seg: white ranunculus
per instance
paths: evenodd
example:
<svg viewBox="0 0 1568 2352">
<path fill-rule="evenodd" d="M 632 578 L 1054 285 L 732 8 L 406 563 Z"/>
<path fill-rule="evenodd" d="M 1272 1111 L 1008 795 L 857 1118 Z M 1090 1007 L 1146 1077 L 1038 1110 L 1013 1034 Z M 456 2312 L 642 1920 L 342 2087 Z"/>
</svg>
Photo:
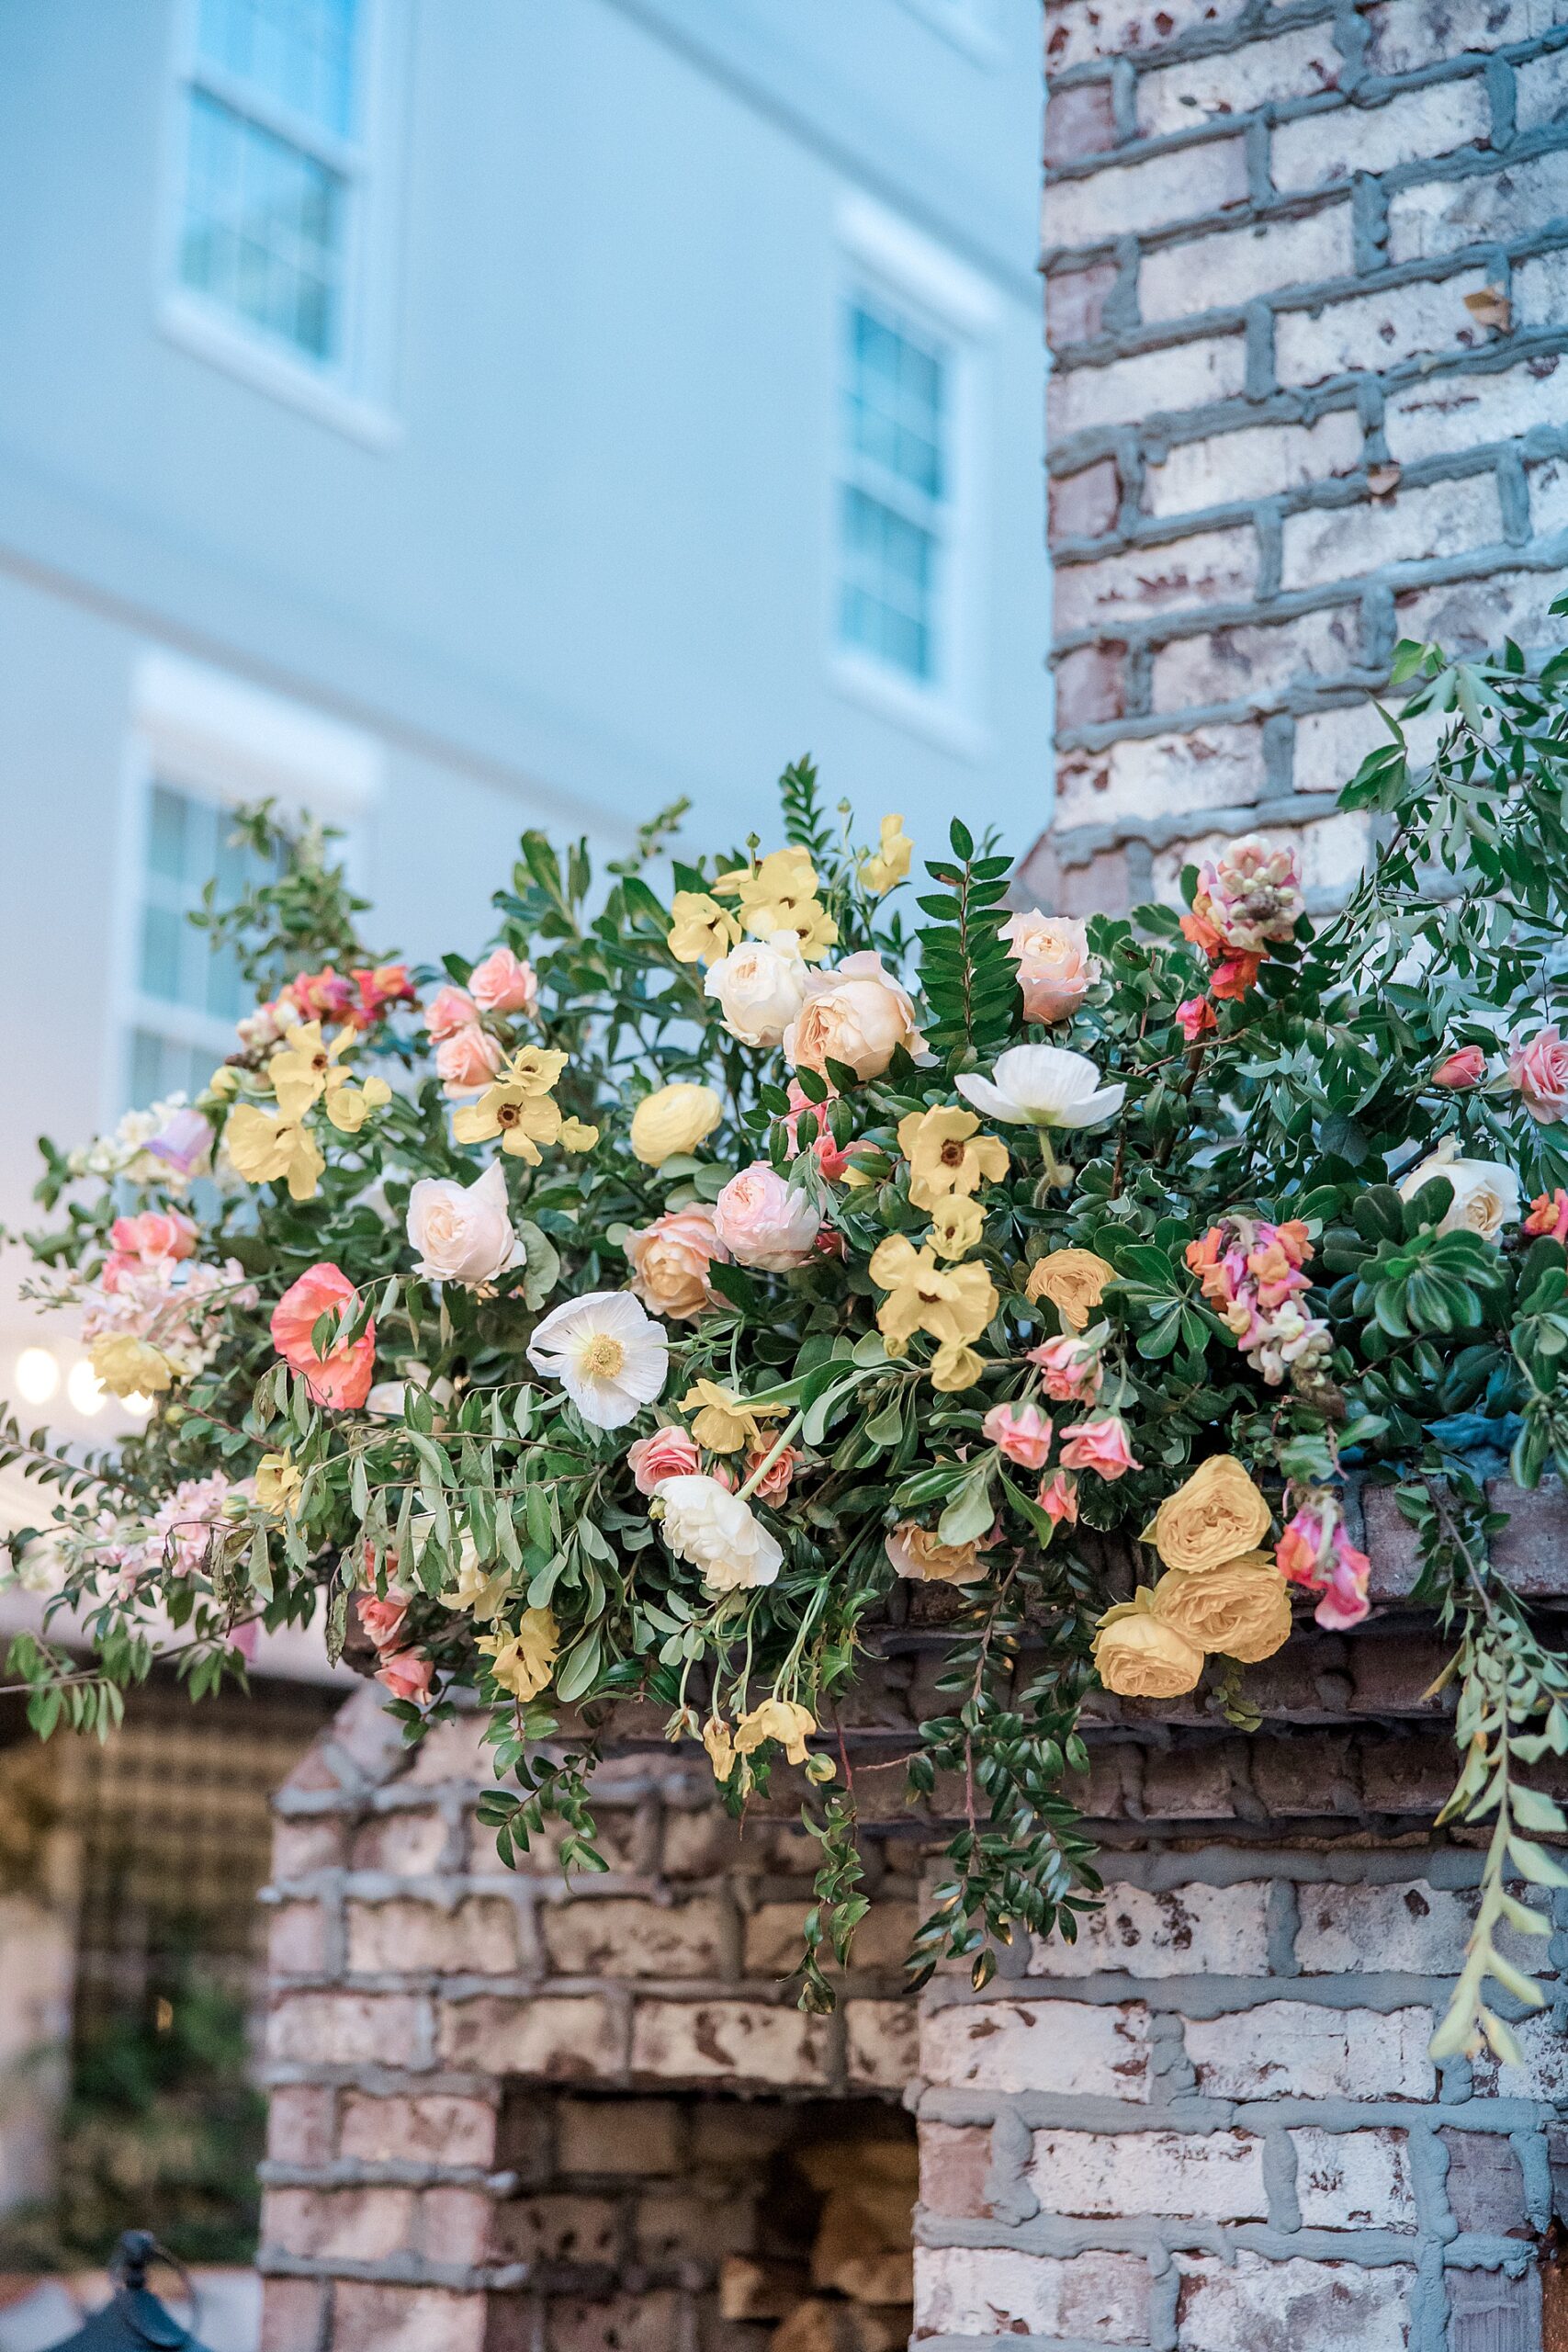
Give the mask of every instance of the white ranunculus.
<svg viewBox="0 0 1568 2352">
<path fill-rule="evenodd" d="M 807 970 L 795 931 L 775 931 L 764 941 L 744 943 L 711 967 L 705 978 L 705 993 L 720 1005 L 724 1028 L 739 1041 L 754 1047 L 777 1047 L 800 1010 L 807 990 Z"/>
<path fill-rule="evenodd" d="M 413 1183 L 407 1211 L 407 1238 L 421 1259 L 414 1272 L 423 1279 L 476 1287 L 493 1283 L 525 1258 L 524 1247 L 512 1227 L 505 1179 L 501 1162 L 496 1160 L 469 1186 L 454 1180 L 423 1179 Z"/>
<path fill-rule="evenodd" d="M 668 1374 L 668 1338 L 662 1326 L 651 1318 L 630 1291 L 602 1291 L 563 1303 L 540 1320 L 525 1351 L 535 1370 L 559 1379 L 582 1418 L 595 1427 L 611 1430 L 624 1425 L 661 1394 Z"/>
<path fill-rule="evenodd" d="M 1427 1182 L 1439 1176 L 1448 1179 L 1453 1188 L 1452 1203 L 1438 1223 L 1438 1232 L 1471 1231 L 1489 1239 L 1498 1238 L 1504 1227 L 1518 1219 L 1522 1192 L 1517 1172 L 1504 1163 L 1459 1157 L 1456 1139 L 1448 1136 L 1404 1178 L 1398 1187 L 1402 1200 L 1411 1201 Z"/>
<path fill-rule="evenodd" d="M 1120 1111 L 1126 1090 L 1122 1084 L 1102 1085 L 1100 1071 L 1089 1057 L 1063 1047 L 1036 1043 L 1010 1048 L 998 1057 L 990 1079 L 971 1075 L 958 1076 L 957 1088 L 985 1116 L 1003 1123 L 1069 1129 L 1088 1129 L 1104 1125 Z"/>
<path fill-rule="evenodd" d="M 655 1498 L 662 1507 L 661 1524 L 664 1540 L 673 1555 L 697 1567 L 708 1590 L 719 1593 L 773 1583 L 784 1560 L 781 1546 L 757 1519 L 749 1503 L 711 1476 L 696 1473 L 678 1475 L 660 1482 Z"/>
</svg>

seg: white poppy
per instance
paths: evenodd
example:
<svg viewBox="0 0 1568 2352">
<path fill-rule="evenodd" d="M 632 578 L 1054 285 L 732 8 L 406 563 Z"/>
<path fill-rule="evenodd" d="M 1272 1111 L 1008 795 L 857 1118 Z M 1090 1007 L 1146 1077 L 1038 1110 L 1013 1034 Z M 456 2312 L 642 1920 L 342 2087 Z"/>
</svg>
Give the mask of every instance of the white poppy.
<svg viewBox="0 0 1568 2352">
<path fill-rule="evenodd" d="M 1456 1139 L 1450 1136 L 1404 1179 L 1398 1188 L 1402 1200 L 1410 1201 L 1434 1178 L 1446 1177 L 1453 1187 L 1453 1199 L 1436 1228 L 1440 1232 L 1471 1231 L 1485 1238 L 1496 1238 L 1505 1226 L 1518 1219 L 1522 1191 L 1517 1174 L 1504 1163 L 1459 1157 Z"/>
<path fill-rule="evenodd" d="M 1104 1125 L 1120 1111 L 1125 1092 L 1123 1084 L 1102 1085 L 1099 1069 L 1089 1057 L 1072 1050 L 1043 1043 L 1010 1047 L 998 1057 L 990 1079 L 964 1074 L 955 1080 L 958 1089 L 984 1115 L 1002 1123 L 1084 1130 Z"/>
<path fill-rule="evenodd" d="M 668 1374 L 668 1340 L 664 1329 L 628 1291 L 602 1291 L 564 1303 L 550 1311 L 536 1327 L 526 1351 L 529 1362 L 538 1372 L 559 1379 L 584 1420 L 603 1430 L 622 1427 L 661 1394 Z"/>
<path fill-rule="evenodd" d="M 666 1478 L 656 1488 L 663 1536 L 672 1554 L 698 1567 L 709 1591 L 723 1592 L 773 1583 L 784 1560 L 781 1545 L 756 1518 L 749 1503 L 708 1476 L 693 1472 Z"/>
</svg>

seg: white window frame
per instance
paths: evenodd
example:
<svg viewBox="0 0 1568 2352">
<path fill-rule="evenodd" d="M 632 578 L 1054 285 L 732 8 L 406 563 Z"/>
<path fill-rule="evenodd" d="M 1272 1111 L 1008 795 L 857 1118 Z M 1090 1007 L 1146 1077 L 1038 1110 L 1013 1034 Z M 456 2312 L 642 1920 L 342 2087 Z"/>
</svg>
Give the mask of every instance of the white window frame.
<svg viewBox="0 0 1568 2352">
<path fill-rule="evenodd" d="M 983 555 L 988 493 L 984 420 L 991 397 L 992 349 L 1001 317 L 1000 297 L 976 273 L 869 198 L 855 192 L 841 200 L 838 220 L 840 267 L 833 288 L 830 500 L 827 598 L 828 669 L 834 685 L 848 697 L 964 758 L 978 761 L 988 755 L 983 655 L 987 634 Z M 842 419 L 843 320 L 858 298 L 898 310 L 942 347 L 946 392 L 945 494 L 935 617 L 939 671 L 928 684 L 843 641 L 839 631 L 841 544 L 840 502 L 846 473 Z"/>
<path fill-rule="evenodd" d="M 111 990 L 103 1125 L 111 1128 L 128 1104 L 134 1032 L 147 1028 L 180 1043 L 213 1046 L 215 1064 L 235 1047 L 233 1026 L 218 1017 L 143 994 L 140 985 L 140 953 L 152 789 L 160 784 L 222 809 L 270 796 L 287 816 L 310 815 L 342 829 L 345 838 L 337 847 L 352 884 L 363 881 L 366 826 L 383 789 L 384 750 L 375 736 L 162 647 L 150 647 L 137 660 L 131 684 L 130 714 L 123 766 L 117 870 L 119 876 L 109 962 Z"/>
<path fill-rule="evenodd" d="M 412 0 L 358 0 L 353 135 L 334 135 L 199 57 L 197 0 L 175 0 L 165 137 L 164 200 L 158 241 L 156 304 L 159 328 L 180 347 L 374 448 L 386 449 L 401 438 L 401 425 L 392 410 L 397 263 L 402 242 L 399 189 L 406 114 Z M 335 170 L 346 179 L 340 351 L 321 364 L 186 284 L 179 274 L 189 149 L 189 93 L 198 87 Z"/>
</svg>

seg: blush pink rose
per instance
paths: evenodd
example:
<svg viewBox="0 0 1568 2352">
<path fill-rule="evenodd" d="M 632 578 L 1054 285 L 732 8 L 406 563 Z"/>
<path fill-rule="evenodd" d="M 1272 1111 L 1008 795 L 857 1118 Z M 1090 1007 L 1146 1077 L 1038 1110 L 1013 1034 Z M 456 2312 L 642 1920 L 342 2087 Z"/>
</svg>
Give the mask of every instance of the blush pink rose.
<svg viewBox="0 0 1568 2352">
<path fill-rule="evenodd" d="M 757 1161 L 740 1171 L 721 1190 L 714 1205 L 714 1227 L 719 1242 L 741 1266 L 773 1272 L 788 1271 L 809 1261 L 822 1224 L 818 1212 L 805 1190 L 792 1185 L 766 1162 Z"/>
<path fill-rule="evenodd" d="M 998 1404 L 987 1412 L 982 1425 L 982 1434 L 998 1448 L 1006 1458 L 1029 1470 L 1042 1470 L 1049 1456 L 1053 1430 L 1052 1421 L 1032 1403 L 1019 1406 Z"/>
<path fill-rule="evenodd" d="M 687 1431 L 672 1426 L 659 1429 L 649 1436 L 637 1441 L 628 1447 L 626 1458 L 639 1493 L 650 1497 L 663 1479 L 697 1474 L 701 1468 L 699 1449 Z"/>
<path fill-rule="evenodd" d="M 1027 1352 L 1027 1360 L 1042 1370 L 1046 1396 L 1054 1402 L 1090 1402 L 1099 1392 L 1103 1377 L 1098 1349 L 1086 1347 L 1075 1335 L 1066 1335 L 1049 1340 Z"/>
<path fill-rule="evenodd" d="M 366 1632 L 378 1652 L 385 1652 L 397 1646 L 410 1602 L 407 1596 L 390 1592 L 383 1599 L 372 1593 L 361 1593 L 356 1598 L 358 1617 Z"/>
<path fill-rule="evenodd" d="M 1449 1091 L 1467 1091 L 1480 1082 L 1485 1074 L 1486 1060 L 1483 1050 L 1478 1046 L 1472 1045 L 1456 1050 L 1439 1062 L 1431 1072 L 1431 1084 Z"/>
<path fill-rule="evenodd" d="M 810 1145 L 823 1175 L 829 1182 L 839 1179 L 848 1162 L 849 1147 L 841 1148 L 834 1142 L 827 1124 L 828 1101 L 820 1104 L 811 1104 L 797 1079 L 791 1077 L 788 1086 L 789 1111 L 784 1122 L 792 1152 L 799 1152 Z M 829 1090 L 829 1102 L 837 1098 L 836 1090 Z M 803 1115 L 806 1123 L 802 1133 Z"/>
<path fill-rule="evenodd" d="M 110 1233 L 111 1248 L 118 1254 L 138 1257 L 146 1262 L 184 1259 L 196 1254 L 197 1228 L 190 1218 L 179 1211 L 145 1211 L 135 1216 L 115 1219 Z"/>
<path fill-rule="evenodd" d="M 312 1400 L 335 1411 L 362 1408 L 370 1389 L 374 1367 L 376 1326 L 373 1317 L 358 1339 L 330 1352 L 324 1360 L 317 1356 L 312 1340 L 313 1329 L 321 1314 L 334 1309 L 340 1316 L 358 1300 L 355 1287 L 334 1263 L 321 1262 L 307 1270 L 287 1291 L 273 1310 L 270 1326 L 274 1344 L 283 1360 L 304 1376 Z"/>
<path fill-rule="evenodd" d="M 1076 1524 L 1078 1517 L 1076 1483 L 1059 1469 L 1047 1479 L 1043 1479 L 1037 1493 L 1037 1503 L 1055 1523 Z"/>
<path fill-rule="evenodd" d="M 1077 1424 L 1064 1440 L 1059 1456 L 1062 1466 L 1070 1470 L 1092 1470 L 1111 1482 L 1128 1472 L 1141 1467 L 1131 1453 L 1126 1428 L 1120 1419 L 1114 1416 Z"/>
<path fill-rule="evenodd" d="M 432 1661 L 412 1649 L 407 1649 L 383 1657 L 375 1677 L 395 1698 L 416 1703 L 429 1693 L 434 1671 Z"/>
<path fill-rule="evenodd" d="M 533 1013 L 538 1000 L 538 981 L 531 965 L 518 958 L 510 948 L 500 946 L 475 967 L 470 975 L 469 989 L 474 1001 L 484 1010 L 497 1013 Z"/>
<path fill-rule="evenodd" d="M 1508 1060 L 1508 1077 L 1532 1116 L 1541 1125 L 1555 1125 L 1568 1117 L 1568 1043 L 1564 1042 L 1555 1023 L 1540 1031 L 1528 1044 L 1516 1046 Z"/>
<path fill-rule="evenodd" d="M 473 1021 L 449 1033 L 436 1047 L 435 1067 L 448 1098 L 475 1092 L 488 1085 L 500 1070 L 503 1057 L 501 1045 Z"/>
<path fill-rule="evenodd" d="M 475 1021 L 478 1009 L 474 998 L 468 991 L 448 983 L 439 987 L 425 1010 L 424 1022 L 430 1037 L 436 1042 L 448 1038 Z"/>
<path fill-rule="evenodd" d="M 1024 1015 L 1028 1021 L 1048 1023 L 1068 1019 L 1077 1009 L 1099 975 L 1098 962 L 1089 955 L 1085 924 L 1075 919 L 1048 917 L 1036 910 L 1015 913 L 1002 929 L 1001 936 L 1009 942 L 1023 996 Z"/>
</svg>

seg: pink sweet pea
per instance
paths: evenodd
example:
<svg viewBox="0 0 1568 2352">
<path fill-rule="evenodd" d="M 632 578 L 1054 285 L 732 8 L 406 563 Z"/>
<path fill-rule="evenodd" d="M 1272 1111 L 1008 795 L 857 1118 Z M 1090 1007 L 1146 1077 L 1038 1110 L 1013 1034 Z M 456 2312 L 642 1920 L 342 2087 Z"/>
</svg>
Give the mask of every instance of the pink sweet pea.
<svg viewBox="0 0 1568 2352">
<path fill-rule="evenodd" d="M 1217 1018 L 1208 997 L 1195 997 L 1185 1001 L 1178 1006 L 1175 1016 L 1189 1045 L 1195 1044 L 1203 1034 L 1217 1029 Z"/>
<path fill-rule="evenodd" d="M 1037 1471 L 1043 1469 L 1049 1456 L 1054 1425 L 1032 1402 L 1018 1406 L 998 1403 L 987 1413 L 981 1431 L 1007 1459 L 1024 1468 Z"/>
<path fill-rule="evenodd" d="M 651 1497 L 661 1480 L 674 1476 L 692 1475 L 701 1471 L 700 1453 L 694 1442 L 684 1430 L 672 1426 L 658 1429 L 650 1436 L 637 1441 L 627 1448 L 626 1460 L 638 1492 Z"/>
<path fill-rule="evenodd" d="M 537 1001 L 539 985 L 531 965 L 518 958 L 509 947 L 500 946 L 475 967 L 470 975 L 469 989 L 474 1001 L 483 1010 L 497 1013 L 533 1013 Z"/>
<path fill-rule="evenodd" d="M 1555 1023 L 1540 1031 L 1528 1044 L 1517 1045 L 1509 1057 L 1508 1076 L 1532 1116 L 1541 1125 L 1555 1125 L 1568 1117 L 1568 1046 Z"/>
<path fill-rule="evenodd" d="M 1131 1471 L 1141 1467 L 1131 1453 L 1125 1426 L 1118 1416 L 1078 1423 L 1065 1438 L 1059 1456 L 1062 1466 L 1070 1470 L 1092 1470 L 1110 1482 Z"/>
<path fill-rule="evenodd" d="M 177 1107 L 170 1113 L 160 1130 L 146 1141 L 146 1150 L 182 1177 L 189 1177 L 206 1165 L 212 1145 L 214 1131 L 209 1120 L 191 1107 Z"/>
<path fill-rule="evenodd" d="M 1075 1524 L 1078 1517 L 1076 1483 L 1059 1469 L 1048 1478 L 1042 1480 L 1036 1498 L 1038 1505 L 1055 1523 Z"/>
<path fill-rule="evenodd" d="M 1450 1091 L 1468 1090 L 1480 1082 L 1485 1074 L 1485 1055 L 1479 1046 L 1472 1045 L 1458 1049 L 1438 1063 L 1431 1073 L 1430 1083 Z"/>
<path fill-rule="evenodd" d="M 424 1016 L 426 1029 L 433 1041 L 440 1042 L 476 1022 L 478 1009 L 475 999 L 466 990 L 450 984 L 445 984 L 438 989 L 427 1006 Z"/>
<path fill-rule="evenodd" d="M 395 1698 L 416 1703 L 429 1693 L 434 1671 L 432 1661 L 412 1648 L 383 1657 L 375 1677 Z"/>
<path fill-rule="evenodd" d="M 274 1308 L 270 1327 L 274 1345 L 284 1361 L 304 1376 L 312 1400 L 335 1411 L 362 1408 L 372 1385 L 375 1352 L 375 1323 L 373 1317 L 364 1332 L 349 1345 L 333 1348 L 323 1360 L 316 1354 L 311 1335 L 321 1314 L 335 1309 L 340 1317 L 357 1301 L 357 1290 L 339 1268 L 325 1261 L 308 1269 L 288 1289 Z"/>
</svg>

